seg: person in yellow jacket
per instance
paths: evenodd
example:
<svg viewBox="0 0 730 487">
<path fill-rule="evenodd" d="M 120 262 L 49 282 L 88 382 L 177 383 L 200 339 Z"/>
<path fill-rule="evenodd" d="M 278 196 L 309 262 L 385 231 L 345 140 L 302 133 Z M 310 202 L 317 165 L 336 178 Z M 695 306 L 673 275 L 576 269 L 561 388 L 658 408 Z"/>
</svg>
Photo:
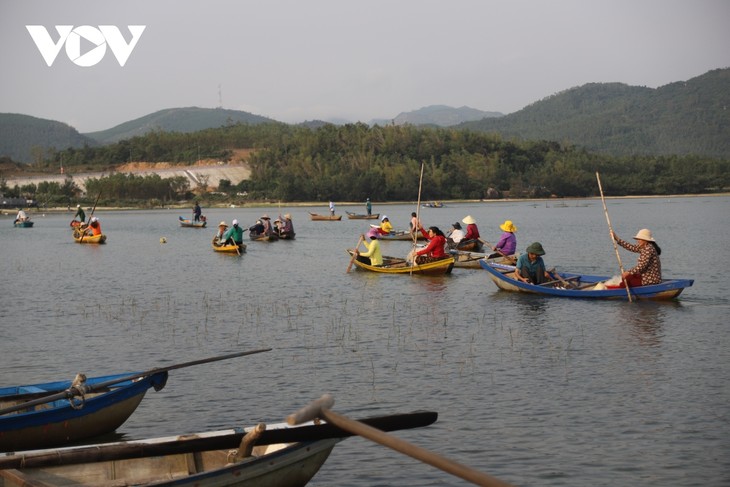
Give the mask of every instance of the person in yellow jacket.
<svg viewBox="0 0 730 487">
<path fill-rule="evenodd" d="M 384 235 L 385 235 L 389 234 L 393 232 L 393 227 L 388 218 L 385 214 L 381 219 L 381 224 L 379 228 L 379 232 Z"/>
<path fill-rule="evenodd" d="M 370 242 L 365 241 L 365 235 L 362 235 L 363 243 L 367 248 L 368 252 L 359 252 L 359 249 L 355 249 L 357 255 L 363 257 L 368 257 L 370 260 L 370 265 L 377 266 L 383 265 L 383 260 L 379 242 L 377 239 L 379 233 L 378 229 L 372 228 L 367 235 L 370 239 Z"/>
</svg>

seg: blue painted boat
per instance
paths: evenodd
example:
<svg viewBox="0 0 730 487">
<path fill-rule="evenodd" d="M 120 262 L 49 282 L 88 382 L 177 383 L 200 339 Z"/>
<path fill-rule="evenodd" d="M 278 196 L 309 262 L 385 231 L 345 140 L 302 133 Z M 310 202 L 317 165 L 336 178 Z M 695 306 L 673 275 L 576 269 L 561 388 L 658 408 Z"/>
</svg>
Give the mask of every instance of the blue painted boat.
<svg viewBox="0 0 730 487">
<path fill-rule="evenodd" d="M 33 227 L 34 222 L 29 220 L 24 220 L 26 221 L 18 221 L 14 222 L 14 226 L 17 228 L 29 228 Z"/>
<path fill-rule="evenodd" d="M 0 451 L 5 452 L 59 446 L 112 432 L 124 423 L 139 405 L 148 389 L 152 387 L 159 391 L 164 387 L 168 376 L 167 371 L 135 376 L 135 372 L 89 378 L 75 391 L 88 391 L 83 394 L 75 393 L 72 388 L 75 382 L 70 380 L 0 388 L 0 410 L 16 408 L 22 404 L 29 403 L 28 407 L 0 415 Z M 43 397 L 57 396 L 62 398 L 45 403 Z"/>
<path fill-rule="evenodd" d="M 607 286 L 606 282 L 611 280 L 611 277 L 559 272 L 552 272 L 558 279 L 538 285 L 517 281 L 513 276 L 515 266 L 480 260 L 479 264 L 488 271 L 492 280 L 500 289 L 508 291 L 529 293 L 549 296 L 590 299 L 611 299 L 628 300 L 627 290 L 622 287 Z M 694 281 L 690 279 L 663 280 L 660 284 L 629 288 L 632 299 L 653 300 L 669 300 L 677 298 L 684 289 L 692 286 Z"/>
</svg>

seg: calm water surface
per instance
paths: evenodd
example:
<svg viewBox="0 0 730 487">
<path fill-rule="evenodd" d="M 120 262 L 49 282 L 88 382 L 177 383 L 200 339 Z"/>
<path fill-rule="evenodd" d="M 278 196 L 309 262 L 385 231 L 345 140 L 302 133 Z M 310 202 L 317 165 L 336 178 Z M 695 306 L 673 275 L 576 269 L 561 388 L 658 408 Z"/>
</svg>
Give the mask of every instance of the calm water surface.
<svg viewBox="0 0 730 487">
<path fill-rule="evenodd" d="M 33 229 L 14 229 L 11 215 L 0 218 L 0 386 L 71 378 L 78 372 L 97 375 L 147 369 L 242 350 L 273 347 L 264 354 L 172 371 L 165 390 L 150 392 L 134 415 L 118 431 L 122 438 L 132 439 L 282 421 L 287 415 L 328 391 L 335 397 L 335 411 L 354 417 L 427 409 L 439 412 L 439 421 L 429 428 L 397 433 L 402 438 L 517 485 L 581 486 L 594 485 L 691 486 L 730 485 L 730 349 L 727 245 L 730 234 L 730 197 L 608 200 L 613 229 L 627 240 L 643 227 L 651 228 L 661 247 L 664 276 L 696 279 L 676 303 L 599 302 L 523 296 L 499 291 L 483 271 L 459 269 L 442 278 L 387 276 L 346 270 L 349 260 L 345 252 L 369 226 L 364 221 L 310 222 L 306 208 L 281 208 L 293 216 L 298 240 L 268 244 L 252 242 L 242 257 L 213 253 L 209 242 L 215 230 L 179 228 L 177 210 L 97 212 L 109 241 L 105 246 L 75 244 L 67 225 L 73 213 L 37 215 Z M 518 249 L 538 239 L 545 248 L 548 267 L 615 276 L 618 267 L 600 199 L 564 202 L 508 202 L 456 205 L 420 211 L 424 223 L 446 229 L 469 213 L 477 219 L 484 239 L 497 242 L 500 222 L 511 218 L 518 227 Z M 310 486 L 390 486 L 465 485 L 464 481 L 357 437 L 340 444 Z M 212 224 L 237 218 L 247 227 L 266 209 L 203 209 Z M 373 211 L 387 214 L 398 229 L 405 228 L 414 205 L 375 205 Z M 383 242 L 384 254 L 405 256 L 409 242 Z M 620 251 L 625 267 L 633 266 L 637 255 Z M 341 207 L 337 210 L 364 212 L 364 207 Z"/>
</svg>

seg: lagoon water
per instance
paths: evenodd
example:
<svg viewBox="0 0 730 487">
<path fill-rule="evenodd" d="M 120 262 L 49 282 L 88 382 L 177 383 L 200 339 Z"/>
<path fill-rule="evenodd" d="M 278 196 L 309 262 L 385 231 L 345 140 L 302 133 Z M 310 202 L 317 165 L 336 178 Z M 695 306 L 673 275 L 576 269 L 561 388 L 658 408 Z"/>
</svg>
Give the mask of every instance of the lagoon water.
<svg viewBox="0 0 730 487">
<path fill-rule="evenodd" d="M 730 486 L 730 309 L 728 245 L 730 234 L 730 197 L 608 199 L 611 224 L 628 241 L 640 228 L 649 227 L 661 247 L 664 276 L 696 279 L 675 303 L 596 302 L 527 296 L 499 291 L 482 270 L 456 269 L 446 277 L 388 276 L 346 270 L 349 260 L 345 252 L 369 226 L 366 221 L 311 222 L 307 210 L 326 213 L 327 208 L 280 208 L 292 214 L 298 239 L 267 244 L 251 241 L 243 257 L 214 253 L 209 245 L 217 221 L 238 218 L 246 227 L 266 211 L 273 217 L 278 208 L 204 209 L 212 228 L 200 230 L 178 227 L 178 216 L 190 217 L 188 210 L 96 211 L 109 240 L 106 246 L 74 244 L 68 224 L 73 213 L 36 215 L 34 229 L 13 229 L 11 215 L 0 218 L 0 386 L 73 378 L 75 372 L 97 375 L 148 369 L 247 349 L 274 348 L 262 354 L 172 371 L 165 389 L 150 393 L 113 439 L 136 439 L 279 421 L 325 392 L 335 396 L 334 410 L 354 418 L 418 410 L 437 410 L 440 420 L 428 428 L 395 433 L 400 437 L 513 484 L 527 486 Z M 475 216 L 484 239 L 496 243 L 504 219 L 515 221 L 520 252 L 532 241 L 542 241 L 548 268 L 615 276 L 618 266 L 600 200 L 462 203 L 420 211 L 424 223 L 445 229 L 468 214 Z M 358 437 L 340 443 L 310 486 L 423 486 L 466 485 L 464 481 Z M 388 215 L 398 230 L 404 228 L 415 205 L 376 205 L 373 211 Z M 383 254 L 405 256 L 409 242 L 382 242 Z M 634 265 L 637 255 L 620 250 L 625 268 Z M 363 207 L 338 206 L 337 211 L 365 211 Z"/>
</svg>

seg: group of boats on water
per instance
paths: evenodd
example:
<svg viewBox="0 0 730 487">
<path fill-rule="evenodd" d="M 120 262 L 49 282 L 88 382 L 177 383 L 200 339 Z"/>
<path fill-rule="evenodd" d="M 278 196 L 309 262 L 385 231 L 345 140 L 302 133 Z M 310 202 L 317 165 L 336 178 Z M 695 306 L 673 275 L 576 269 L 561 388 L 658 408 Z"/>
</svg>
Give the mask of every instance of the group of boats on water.
<svg viewBox="0 0 730 487">
<path fill-rule="evenodd" d="M 94 377 L 79 374 L 72 380 L 68 380 L 0 388 L 0 453 L 0 486 L 31 487 L 114 485 L 215 487 L 304 486 L 320 469 L 337 443 L 357 433 L 359 428 L 376 428 L 381 436 L 384 432 L 429 426 L 437 420 L 437 413 L 427 411 L 371 417 L 356 421 L 330 411 L 334 399 L 326 396 L 287 418 L 286 423 L 275 423 L 195 433 L 183 432 L 176 436 L 120 442 L 89 444 L 94 438 L 113 432 L 133 414 L 149 389 L 162 390 L 168 381 L 169 372 L 176 369 L 270 351 L 270 348 L 233 353 L 144 371 Z"/>
</svg>

